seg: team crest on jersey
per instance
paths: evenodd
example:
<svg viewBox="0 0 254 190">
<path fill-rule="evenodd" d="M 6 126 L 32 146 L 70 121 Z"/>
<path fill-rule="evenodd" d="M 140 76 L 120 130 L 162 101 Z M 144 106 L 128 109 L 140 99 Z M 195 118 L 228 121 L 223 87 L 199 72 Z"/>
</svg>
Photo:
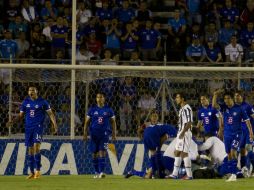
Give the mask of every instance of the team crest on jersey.
<svg viewBox="0 0 254 190">
<path fill-rule="evenodd" d="M 236 116 L 238 114 L 235 112 L 233 112 L 233 115 Z"/>
<path fill-rule="evenodd" d="M 208 112 L 208 114 L 210 117 L 212 113 L 210 112 Z"/>
<path fill-rule="evenodd" d="M 36 110 L 39 106 L 37 105 L 35 105 Z"/>
<path fill-rule="evenodd" d="M 30 104 L 27 104 L 26 107 L 29 108 L 30 108 Z"/>
<path fill-rule="evenodd" d="M 98 115 L 98 111 L 96 111 L 95 110 L 94 115 Z"/>
<path fill-rule="evenodd" d="M 105 112 L 104 111 L 103 115 L 107 115 L 109 113 Z"/>
<path fill-rule="evenodd" d="M 201 113 L 202 118 L 204 115 L 204 113 Z"/>
<path fill-rule="evenodd" d="M 226 109 L 226 113 L 229 113 L 229 111 L 230 110 Z"/>
</svg>

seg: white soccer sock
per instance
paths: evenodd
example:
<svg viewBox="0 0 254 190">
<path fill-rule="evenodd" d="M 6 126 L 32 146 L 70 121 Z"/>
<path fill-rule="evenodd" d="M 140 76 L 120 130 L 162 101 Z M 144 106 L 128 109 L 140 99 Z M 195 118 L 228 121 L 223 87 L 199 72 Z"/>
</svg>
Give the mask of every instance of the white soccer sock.
<svg viewBox="0 0 254 190">
<path fill-rule="evenodd" d="M 175 157 L 174 165 L 174 169 L 172 175 L 177 176 L 178 176 L 179 169 L 181 165 L 182 161 L 182 158 L 180 157 Z"/>
<path fill-rule="evenodd" d="M 186 157 L 183 159 L 184 163 L 184 164 L 186 171 L 188 177 L 192 177 L 191 162 L 190 158 L 188 157 Z"/>
</svg>

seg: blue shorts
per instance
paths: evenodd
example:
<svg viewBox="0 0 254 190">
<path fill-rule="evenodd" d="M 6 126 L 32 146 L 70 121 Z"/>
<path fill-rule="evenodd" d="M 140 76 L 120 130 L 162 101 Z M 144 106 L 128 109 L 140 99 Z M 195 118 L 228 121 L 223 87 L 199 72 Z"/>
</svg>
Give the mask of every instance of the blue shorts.
<svg viewBox="0 0 254 190">
<path fill-rule="evenodd" d="M 160 139 L 155 139 L 151 137 L 149 138 L 144 138 L 143 142 L 144 140 L 144 145 L 146 149 L 151 150 L 157 150 L 160 146 Z"/>
<path fill-rule="evenodd" d="M 40 125 L 30 128 L 26 128 L 25 131 L 25 144 L 27 147 L 31 147 L 36 143 L 41 143 L 42 141 L 43 129 L 42 125 Z"/>
<path fill-rule="evenodd" d="M 244 147 L 248 144 L 252 144 L 252 142 L 250 138 L 249 131 L 246 125 L 244 126 L 243 127 L 243 132 L 240 144 L 240 147 L 241 149 L 246 148 Z"/>
<path fill-rule="evenodd" d="M 229 154 L 231 150 L 232 149 L 238 151 L 240 150 L 240 144 L 242 136 L 242 133 L 238 134 L 234 134 L 226 136 L 224 136 L 224 141 L 226 153 Z"/>
<path fill-rule="evenodd" d="M 108 147 L 109 137 L 108 135 L 101 135 L 97 136 L 95 135 L 91 135 L 90 144 L 89 143 L 89 148 L 92 153 L 96 153 L 100 151 L 104 151 L 107 150 Z"/>
<path fill-rule="evenodd" d="M 174 160 L 176 159 L 167 156 L 163 156 L 162 159 L 163 164 L 164 168 L 168 170 L 170 172 L 172 172 L 174 168 Z"/>
</svg>

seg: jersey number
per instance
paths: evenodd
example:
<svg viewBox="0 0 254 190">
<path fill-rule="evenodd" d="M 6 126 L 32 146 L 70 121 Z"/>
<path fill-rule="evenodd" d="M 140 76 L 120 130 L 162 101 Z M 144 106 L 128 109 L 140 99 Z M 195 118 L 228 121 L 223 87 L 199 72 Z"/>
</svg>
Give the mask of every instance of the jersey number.
<svg viewBox="0 0 254 190">
<path fill-rule="evenodd" d="M 30 110 L 30 117 L 34 117 L 35 111 L 36 110 Z"/>
</svg>

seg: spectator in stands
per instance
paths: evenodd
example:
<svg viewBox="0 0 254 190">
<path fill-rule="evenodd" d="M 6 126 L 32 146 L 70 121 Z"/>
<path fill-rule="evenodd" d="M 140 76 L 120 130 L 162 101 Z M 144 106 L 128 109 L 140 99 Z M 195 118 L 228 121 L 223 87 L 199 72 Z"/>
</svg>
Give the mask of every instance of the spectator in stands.
<svg viewBox="0 0 254 190">
<path fill-rule="evenodd" d="M 11 58 L 16 58 L 17 56 L 18 47 L 16 42 L 13 40 L 11 31 L 9 30 L 5 30 L 4 35 L 5 38 L 4 39 L 0 41 L 0 54 L 1 58 L 9 59 L 9 58 L 13 57 Z M 6 61 L 9 62 L 8 60 Z"/>
<path fill-rule="evenodd" d="M 139 8 L 136 11 L 135 15 L 137 20 L 143 24 L 144 25 L 146 20 L 151 20 L 152 18 L 152 12 L 148 9 L 147 8 L 147 3 L 145 1 L 141 1 L 143 2 L 140 2 Z"/>
<path fill-rule="evenodd" d="M 17 54 L 17 58 L 29 58 L 29 51 L 30 45 L 28 41 L 26 39 L 26 33 L 24 32 L 20 32 L 19 37 L 19 39 L 16 39 L 16 41 L 18 49 Z"/>
<path fill-rule="evenodd" d="M 52 58 L 55 58 L 56 53 L 59 49 L 60 50 L 63 52 L 65 58 L 65 43 L 68 39 L 68 28 L 65 26 L 64 25 L 63 19 L 62 17 L 58 17 L 57 20 L 56 25 L 53 25 L 51 28 L 52 43 L 51 50 L 51 54 Z"/>
<path fill-rule="evenodd" d="M 190 27 L 192 28 L 188 30 L 187 33 L 186 40 L 187 44 L 190 44 L 192 39 L 194 39 L 192 38 L 198 36 L 200 40 L 200 43 L 203 43 L 204 41 L 204 35 L 203 28 L 199 25 L 201 24 L 196 23 L 192 23 L 194 24 Z"/>
<path fill-rule="evenodd" d="M 5 37 L 3 36 L 4 34 L 4 28 L 1 22 L 0 23 L 0 40 L 1 40 Z"/>
<path fill-rule="evenodd" d="M 31 43 L 38 43 L 40 39 L 41 32 L 41 28 L 40 23 L 34 23 L 32 26 L 32 28 L 30 32 L 30 39 Z"/>
<path fill-rule="evenodd" d="M 109 48 L 113 54 L 119 54 L 120 52 L 120 38 L 122 34 L 122 32 L 120 28 L 119 27 L 118 20 L 116 19 L 112 19 L 109 27 L 106 31 L 106 42 L 105 46 L 108 50 Z"/>
<path fill-rule="evenodd" d="M 111 8 L 110 10 L 108 1 L 103 1 L 102 4 L 102 8 L 97 8 L 96 12 L 96 16 L 98 17 L 100 21 L 107 19 L 107 20 L 111 20 L 113 18 L 113 14 Z"/>
<path fill-rule="evenodd" d="M 94 57 L 94 54 L 90 51 L 87 49 L 86 45 L 82 44 L 84 45 L 81 45 L 79 50 L 77 51 L 76 58 L 79 65 L 90 64 L 89 61 L 92 60 L 90 59 Z"/>
<path fill-rule="evenodd" d="M 51 42 L 52 40 L 51 32 L 51 28 L 54 24 L 54 20 L 53 19 L 49 17 L 46 21 L 44 25 L 44 27 L 42 31 L 42 34 L 46 36 L 46 41 Z"/>
<path fill-rule="evenodd" d="M 199 36 L 194 36 L 192 40 L 192 44 L 191 45 L 187 47 L 186 54 L 187 61 L 192 62 L 202 62 L 204 61 L 206 57 L 206 53 L 205 49 L 203 45 L 201 45 Z"/>
<path fill-rule="evenodd" d="M 221 78 L 214 77 L 214 78 L 209 80 L 208 83 L 208 92 L 209 94 L 213 94 L 216 90 L 220 89 L 224 89 L 225 85 L 225 83 L 223 79 Z"/>
<path fill-rule="evenodd" d="M 248 63 L 252 63 L 253 65 L 254 59 L 254 38 L 251 42 L 251 43 L 250 47 L 247 48 L 245 52 L 246 52 L 245 55 L 245 62 Z"/>
<path fill-rule="evenodd" d="M 138 126 L 140 126 L 140 123 L 144 123 L 147 116 L 152 110 L 156 109 L 156 101 L 154 97 L 152 96 L 150 91 L 146 90 L 144 90 L 141 95 L 140 99 L 138 101 L 138 111 L 137 116 Z"/>
<path fill-rule="evenodd" d="M 186 28 L 186 22 L 185 18 L 181 17 L 180 16 L 180 11 L 179 9 L 175 9 L 174 12 L 174 16 L 173 18 L 169 18 L 168 23 L 168 31 L 169 35 L 168 38 L 169 42 L 172 42 L 175 38 L 179 38 L 182 44 L 185 40 Z"/>
<path fill-rule="evenodd" d="M 95 57 L 100 58 L 100 54 L 102 49 L 102 43 L 97 39 L 96 34 L 97 33 L 93 32 L 89 34 L 89 38 L 87 42 L 86 41 L 86 45 L 89 51 L 91 51 L 94 55 Z"/>
<path fill-rule="evenodd" d="M 140 49 L 142 56 L 142 60 L 147 61 L 155 60 L 157 59 L 157 55 L 156 54 L 160 47 L 161 43 L 161 37 L 158 32 L 153 29 L 152 26 L 152 22 L 151 20 L 147 20 L 145 29 L 141 29 L 141 30 L 139 33 L 140 45 Z"/>
<path fill-rule="evenodd" d="M 202 15 L 200 14 L 201 8 L 201 0 L 186 0 L 187 9 L 188 13 L 188 20 L 187 18 L 189 26 L 191 26 L 193 22 L 196 23 L 197 23 L 201 24 L 202 20 Z"/>
<path fill-rule="evenodd" d="M 218 31 L 217 31 L 215 22 L 210 22 L 208 25 L 207 29 L 206 27 L 205 36 L 205 41 L 208 42 L 208 40 L 211 40 L 215 43 L 219 42 L 218 41 Z"/>
<path fill-rule="evenodd" d="M 183 62 L 185 57 L 185 47 L 181 42 L 179 38 L 176 38 L 172 39 L 172 41 L 167 43 L 167 58 L 170 62 L 171 61 Z"/>
<path fill-rule="evenodd" d="M 123 33 L 121 38 L 122 42 L 122 49 L 123 59 L 128 60 L 130 57 L 131 52 L 137 50 L 137 43 L 139 39 L 138 33 L 135 31 L 134 31 L 131 23 L 127 23 L 126 26 L 126 31 L 124 32 Z"/>
<path fill-rule="evenodd" d="M 139 52 L 137 51 L 133 51 L 132 53 L 131 51 L 130 64 L 130 65 L 135 66 L 140 66 L 145 64 L 140 60 L 139 56 Z"/>
<path fill-rule="evenodd" d="M 31 23 L 38 21 L 39 17 L 39 16 L 36 10 L 35 11 L 35 7 L 29 4 L 29 0 L 23 0 L 22 6 L 21 13 L 23 17 L 26 22 Z"/>
<path fill-rule="evenodd" d="M 242 44 L 241 46 L 238 42 L 237 44 L 237 38 L 234 34 L 232 37 L 231 35 L 231 40 L 230 44 L 228 44 L 225 48 L 226 61 L 229 62 L 231 62 L 235 64 L 240 64 L 242 60 L 244 54 Z"/>
<path fill-rule="evenodd" d="M 241 31 L 240 38 L 241 46 L 242 44 L 244 48 L 248 48 L 251 44 L 251 43 L 254 38 L 254 23 L 252 22 L 248 22 L 247 27 L 248 28 L 246 28 L 242 30 Z"/>
<path fill-rule="evenodd" d="M 125 77 L 124 84 L 120 86 L 119 92 L 120 102 L 120 133 L 125 134 L 127 130 L 128 132 L 132 129 L 133 111 L 134 111 L 133 108 L 135 104 L 135 99 L 137 95 L 136 87 L 134 86 L 133 81 L 131 77 Z"/>
<path fill-rule="evenodd" d="M 77 13 L 77 24 L 79 24 L 82 30 L 84 28 L 86 24 L 88 24 L 89 21 L 92 16 L 92 12 L 88 7 L 88 6 L 84 1 L 80 1 L 77 8 L 78 8 Z"/>
<path fill-rule="evenodd" d="M 218 30 L 221 26 L 219 6 L 217 2 L 213 2 L 215 3 L 211 3 L 210 6 L 207 7 L 207 11 L 205 16 L 208 23 L 210 23 L 210 21 L 211 21 L 215 22 L 216 26 L 217 29 L 218 27 Z"/>
<path fill-rule="evenodd" d="M 6 3 L 8 2 L 7 6 L 5 7 L 3 11 L 4 11 L 3 17 L 4 23 L 7 27 L 10 22 L 15 22 L 15 19 L 17 15 L 21 15 L 20 14 L 19 2 L 16 0 L 8 0 L 10 1 L 6 1 Z"/>
<path fill-rule="evenodd" d="M 244 26 L 246 26 L 249 21 L 254 21 L 254 4 L 252 0 L 247 0 L 246 7 L 242 12 L 240 17 L 241 23 Z"/>
<path fill-rule="evenodd" d="M 104 52 L 104 59 L 101 60 L 100 65 L 117 65 L 117 64 L 112 58 L 112 54 L 110 50 L 111 49 L 105 49 Z"/>
<path fill-rule="evenodd" d="M 84 37 L 87 41 L 89 37 L 88 37 L 90 33 L 98 33 L 99 30 L 98 25 L 98 19 L 95 17 L 94 17 L 90 19 L 88 23 L 84 28 L 83 33 L 84 31 Z M 80 27 L 81 31 L 82 29 L 82 24 Z"/>
<path fill-rule="evenodd" d="M 71 26 L 72 18 L 72 12 L 71 8 L 67 7 L 64 7 L 63 14 L 64 21 L 65 19 L 67 24 L 68 23 L 69 24 L 65 26 Z"/>
<path fill-rule="evenodd" d="M 56 8 L 52 6 L 52 4 L 50 0 L 46 0 L 45 3 L 45 8 L 44 6 L 41 10 L 41 14 L 40 12 L 41 17 L 44 21 L 48 19 L 48 17 L 50 17 L 54 19 L 57 19 L 58 13 Z"/>
<path fill-rule="evenodd" d="M 234 27 L 235 24 L 236 25 L 237 25 L 239 17 L 239 9 L 236 7 L 232 5 L 232 0 L 225 0 L 225 5 L 220 11 L 220 15 L 222 19 L 223 20 L 228 19 Z"/>
<path fill-rule="evenodd" d="M 128 0 L 124 0 L 121 8 L 117 9 L 115 13 L 115 17 L 120 21 L 118 22 L 125 24 L 133 20 L 135 16 L 135 11 L 129 6 L 129 2 Z"/>
<path fill-rule="evenodd" d="M 138 20 L 136 19 L 134 19 L 132 23 L 132 29 L 137 32 L 140 30 L 141 26 Z M 144 25 L 145 27 L 145 22 Z"/>
<path fill-rule="evenodd" d="M 11 30 L 14 38 L 18 38 L 19 37 L 19 33 L 21 32 L 25 32 L 25 34 L 28 30 L 28 28 L 27 24 L 24 23 L 22 17 L 19 15 L 17 15 L 15 19 L 15 22 L 11 22 L 9 25 L 8 30 L 9 28 L 10 32 Z"/>
<path fill-rule="evenodd" d="M 230 43 L 230 40 L 232 35 L 236 35 L 237 33 L 238 32 L 234 29 L 232 27 L 230 20 L 225 20 L 224 23 L 224 27 L 219 30 L 219 43 L 222 48 L 223 48 Z"/>
<path fill-rule="evenodd" d="M 205 49 L 206 51 L 207 58 L 210 63 L 216 63 L 214 62 L 218 63 L 223 60 L 222 59 L 221 49 L 215 45 L 217 43 L 215 43 L 213 38 L 209 38 L 207 42 L 207 45 Z"/>
<path fill-rule="evenodd" d="M 46 36 L 42 34 L 43 35 L 40 35 L 38 43 L 37 41 L 33 43 L 32 43 L 30 51 L 31 52 L 31 56 L 36 59 L 47 59 L 51 58 L 50 49 L 51 47 L 48 41 L 46 41 Z"/>
<path fill-rule="evenodd" d="M 101 21 L 99 26 L 98 30 L 99 29 L 97 33 L 96 32 L 97 36 L 97 39 L 99 39 L 103 46 L 106 44 L 107 37 L 106 32 L 108 29 L 110 25 L 110 21 L 106 19 L 102 21 L 102 23 Z"/>
</svg>

